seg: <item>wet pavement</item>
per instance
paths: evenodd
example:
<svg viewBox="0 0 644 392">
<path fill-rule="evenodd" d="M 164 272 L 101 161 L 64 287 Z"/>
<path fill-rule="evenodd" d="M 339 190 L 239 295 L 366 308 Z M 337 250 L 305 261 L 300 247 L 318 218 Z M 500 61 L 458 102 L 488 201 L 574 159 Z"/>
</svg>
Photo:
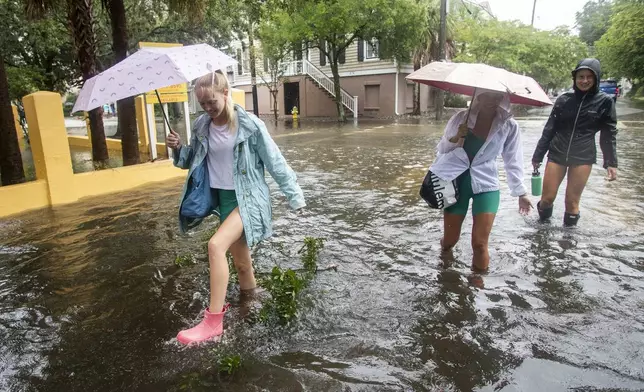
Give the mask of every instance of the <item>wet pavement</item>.
<svg viewBox="0 0 644 392">
<path fill-rule="evenodd" d="M 32 212 L 0 222 L 0 391 L 435 391 L 644 391 L 644 180 L 644 133 L 638 128 L 626 128 L 618 135 L 619 182 L 604 181 L 605 171 L 596 165 L 583 197 L 579 229 L 563 230 L 563 197 L 558 198 L 552 224 L 539 224 L 535 213 L 526 218 L 519 216 L 517 199 L 510 197 L 503 171 L 501 205 L 490 240 L 491 266 L 489 274 L 478 277 L 469 273 L 471 218 L 465 220 L 462 239 L 451 258 L 441 258 L 439 248 L 442 225 L 440 213 L 430 210 L 418 196 L 418 189 L 442 131 L 439 126 L 412 120 L 398 123 L 360 121 L 359 125 L 310 124 L 294 130 L 282 127 L 270 130 L 297 174 L 309 206 L 301 217 L 291 213 L 272 180 L 275 236 L 254 249 L 254 260 L 260 274 L 275 266 L 298 268 L 297 252 L 305 236 L 323 237 L 327 241 L 318 261 L 321 266 L 336 264 L 339 269 L 319 272 L 306 292 L 298 323 L 290 328 L 271 328 L 251 321 L 247 310 L 256 304 L 239 299 L 238 287 L 230 288 L 229 299 L 233 306 L 226 320 L 227 333 L 222 341 L 185 349 L 175 342 L 176 332 L 194 322 L 208 297 L 207 266 L 204 235 L 215 222 L 210 221 L 189 237 L 179 236 L 175 219 L 182 181 L 173 181 L 49 210 Z M 521 121 L 526 167 L 546 119 L 533 116 Z M 218 373 L 217 361 L 232 353 L 243 357 L 243 367 L 231 376 Z M 193 253 L 198 264 L 180 269 L 173 264 L 176 256 Z"/>
</svg>

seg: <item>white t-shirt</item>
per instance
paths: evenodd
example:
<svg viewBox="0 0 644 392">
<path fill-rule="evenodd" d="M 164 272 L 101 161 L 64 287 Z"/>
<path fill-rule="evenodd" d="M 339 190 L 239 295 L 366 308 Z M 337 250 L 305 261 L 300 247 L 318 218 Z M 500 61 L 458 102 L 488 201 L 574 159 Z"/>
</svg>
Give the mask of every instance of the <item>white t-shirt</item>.
<svg viewBox="0 0 644 392">
<path fill-rule="evenodd" d="M 229 125 L 216 126 L 211 121 L 209 129 L 209 137 L 207 160 L 210 187 L 225 190 L 234 190 L 233 169 L 235 135 L 229 132 Z"/>
</svg>

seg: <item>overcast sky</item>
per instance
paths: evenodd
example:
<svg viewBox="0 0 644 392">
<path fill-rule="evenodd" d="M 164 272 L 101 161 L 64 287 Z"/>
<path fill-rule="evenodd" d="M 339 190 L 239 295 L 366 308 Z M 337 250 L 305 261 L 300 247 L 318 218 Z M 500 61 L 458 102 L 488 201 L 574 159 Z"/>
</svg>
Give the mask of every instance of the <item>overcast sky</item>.
<svg viewBox="0 0 644 392">
<path fill-rule="evenodd" d="M 561 25 L 567 25 L 572 29 L 575 23 L 575 13 L 582 10 L 587 0 L 537 0 L 534 24 L 536 28 L 544 30 L 550 30 Z M 530 25 L 531 19 L 534 0 L 487 0 L 493 12 L 499 19 L 506 20 L 511 20 L 516 19 L 523 22 Z M 478 4 L 485 0 L 477 0 Z"/>
</svg>

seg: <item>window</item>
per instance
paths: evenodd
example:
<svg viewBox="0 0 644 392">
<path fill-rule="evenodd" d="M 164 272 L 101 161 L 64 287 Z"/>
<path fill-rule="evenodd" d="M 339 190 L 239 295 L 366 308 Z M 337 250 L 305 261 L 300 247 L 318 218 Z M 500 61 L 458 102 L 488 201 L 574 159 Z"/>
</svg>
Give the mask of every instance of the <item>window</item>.
<svg viewBox="0 0 644 392">
<path fill-rule="evenodd" d="M 374 38 L 369 41 L 365 41 L 365 58 L 368 59 L 378 59 L 379 57 L 379 44 L 378 40 Z"/>
<path fill-rule="evenodd" d="M 294 44 L 293 46 L 292 53 L 293 59 L 297 61 L 302 60 L 303 54 L 303 44 L 299 43 L 301 44 Z"/>
<path fill-rule="evenodd" d="M 327 45 L 325 40 L 320 40 L 319 43 L 319 56 L 320 66 L 325 66 L 327 58 L 324 52 L 322 51 L 326 52 Z"/>
<path fill-rule="evenodd" d="M 379 109 L 379 99 L 380 85 L 373 84 L 375 85 L 365 85 L 365 100 L 364 109 Z"/>
</svg>

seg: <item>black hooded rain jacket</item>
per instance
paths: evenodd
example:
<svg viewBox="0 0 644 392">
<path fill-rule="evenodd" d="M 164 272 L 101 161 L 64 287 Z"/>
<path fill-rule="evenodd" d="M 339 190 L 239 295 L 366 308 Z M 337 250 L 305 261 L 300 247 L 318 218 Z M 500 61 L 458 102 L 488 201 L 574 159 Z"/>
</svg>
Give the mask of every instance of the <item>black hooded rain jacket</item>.
<svg viewBox="0 0 644 392">
<path fill-rule="evenodd" d="M 600 131 L 600 145 L 603 155 L 603 168 L 613 167 L 617 168 L 616 142 L 617 124 L 615 105 L 613 99 L 599 89 L 601 74 L 600 62 L 595 59 L 583 59 L 573 72 L 573 80 L 577 71 L 584 69 L 590 69 L 595 75 L 595 86 L 589 91 L 585 93 L 578 90 L 574 83 L 574 92 L 563 93 L 556 101 L 534 153 L 531 161 L 541 163 L 545 155 L 549 150 L 548 159 L 553 162 L 565 166 L 596 164 L 596 151 L 595 134 Z"/>
</svg>

